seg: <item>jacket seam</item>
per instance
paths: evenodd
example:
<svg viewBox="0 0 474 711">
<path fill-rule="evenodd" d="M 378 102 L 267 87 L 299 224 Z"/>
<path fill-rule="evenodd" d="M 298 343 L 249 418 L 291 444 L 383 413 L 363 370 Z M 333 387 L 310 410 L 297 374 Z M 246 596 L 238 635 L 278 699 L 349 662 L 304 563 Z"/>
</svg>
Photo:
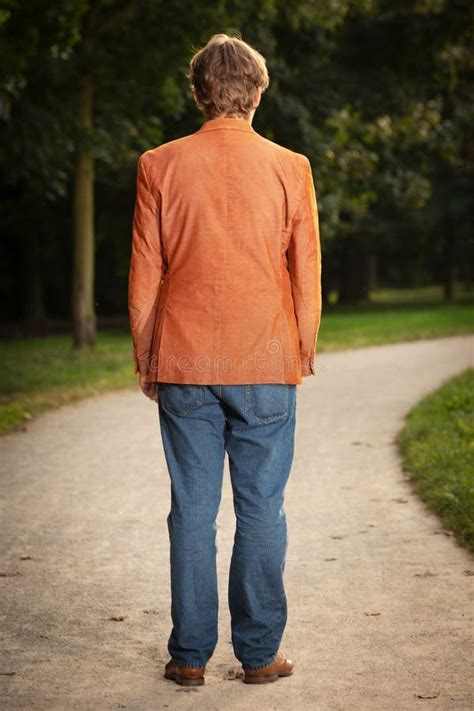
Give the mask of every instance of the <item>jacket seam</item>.
<svg viewBox="0 0 474 711">
<path fill-rule="evenodd" d="M 317 349 L 317 340 L 320 326 L 322 310 L 321 308 L 315 311 L 315 317 L 319 314 L 319 318 L 316 318 L 313 327 L 312 346 L 311 350 L 309 354 L 309 364 L 312 371 L 314 374 L 313 365 L 313 361 L 315 360 Z"/>
<path fill-rule="evenodd" d="M 157 191 L 160 196 L 159 198 L 154 196 L 151 187 L 147 173 L 145 165 L 144 157 L 144 153 L 140 158 L 140 162 L 142 166 L 147 190 L 153 201 L 155 209 L 157 210 L 162 207 L 162 203 L 161 194 L 159 190 Z M 163 263 L 162 272 L 164 277 L 165 267 L 167 272 L 168 268 L 168 256 L 161 235 L 161 223 L 159 227 L 160 244 L 161 248 Z M 158 222 L 158 214 L 155 214 L 155 218 Z"/>
<path fill-rule="evenodd" d="M 279 247 L 282 247 L 285 243 L 287 234 L 291 234 L 291 229 L 292 217 L 288 224 L 288 228 L 285 227 L 282 219 L 281 230 L 282 236 L 282 240 Z M 285 168 L 279 156 L 277 151 L 273 151 L 275 159 L 279 166 L 284 173 Z"/>
<path fill-rule="evenodd" d="M 145 165 L 144 158 L 142 155 L 140 158 L 140 164 L 143 170 L 143 174 L 145 178 L 146 185 L 148 192 L 150 192 L 151 194 L 149 181 Z"/>
<path fill-rule="evenodd" d="M 304 161 L 303 173 L 302 177 L 300 181 L 301 194 L 298 200 L 298 202 L 293 214 L 291 221 L 292 224 L 303 200 L 305 194 L 306 182 L 306 176 L 308 168 L 311 172 L 311 165 L 308 158 L 304 155 Z"/>
<path fill-rule="evenodd" d="M 224 146 L 225 183 L 226 207 L 226 222 L 224 248 L 223 265 L 221 275 L 219 302 L 219 318 L 217 334 L 216 353 L 220 355 L 221 352 L 222 340 L 223 310 L 224 304 L 224 291 L 226 267 L 227 255 L 229 236 L 229 208 L 230 202 L 229 198 L 228 159 L 228 146 L 226 142 Z"/>
<path fill-rule="evenodd" d="M 147 190 L 151 197 L 155 205 L 155 207 L 158 207 L 158 199 L 153 194 L 148 176 L 143 155 L 140 158 L 140 163 L 142 167 L 146 185 Z"/>
</svg>

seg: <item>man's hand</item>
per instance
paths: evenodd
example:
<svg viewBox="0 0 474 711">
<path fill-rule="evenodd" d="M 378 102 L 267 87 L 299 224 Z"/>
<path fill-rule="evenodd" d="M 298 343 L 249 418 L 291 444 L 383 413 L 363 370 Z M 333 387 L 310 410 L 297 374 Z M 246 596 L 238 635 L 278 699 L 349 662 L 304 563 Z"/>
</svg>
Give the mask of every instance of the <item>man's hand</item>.
<svg viewBox="0 0 474 711">
<path fill-rule="evenodd" d="M 158 402 L 157 390 L 157 386 L 156 382 L 151 382 L 147 381 L 146 376 L 139 375 L 139 386 L 145 396 L 146 396 L 153 401 Z"/>
</svg>

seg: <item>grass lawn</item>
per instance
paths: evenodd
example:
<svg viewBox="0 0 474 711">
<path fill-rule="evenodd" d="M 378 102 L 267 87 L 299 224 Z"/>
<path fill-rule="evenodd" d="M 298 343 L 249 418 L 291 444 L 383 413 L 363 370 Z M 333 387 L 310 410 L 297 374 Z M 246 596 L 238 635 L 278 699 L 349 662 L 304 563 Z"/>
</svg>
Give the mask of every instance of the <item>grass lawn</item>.
<svg viewBox="0 0 474 711">
<path fill-rule="evenodd" d="M 409 413 L 405 426 L 397 438 L 406 470 L 417 494 L 426 502 L 429 508 L 440 516 L 446 528 L 452 531 L 463 546 L 474 553 L 474 370 L 471 368 L 452 378 L 440 388 L 427 396 Z"/>
<path fill-rule="evenodd" d="M 71 336 L 54 335 L 49 337 L 2 341 L 0 345 L 2 368 L 0 378 L 0 434 L 5 433 L 41 411 L 108 390 L 136 386 L 137 378 L 133 373 L 132 347 L 129 335 L 125 331 L 100 332 L 96 347 L 77 350 L 72 347 Z"/>
<path fill-rule="evenodd" d="M 381 303 L 349 308 L 328 306 L 324 309 L 318 338 L 317 351 L 338 350 L 388 343 L 474 332 L 474 302 L 447 305 L 437 304 L 407 304 L 393 305 Z"/>
<path fill-rule="evenodd" d="M 136 387 L 137 379 L 133 372 L 132 349 L 129 333 L 125 330 L 103 331 L 99 333 L 96 347 L 79 350 L 72 349 L 70 335 L 56 335 L 45 338 L 11 339 L 0 342 L 1 367 L 0 374 L 0 434 L 5 433 L 41 411 L 107 390 L 130 387 Z M 440 303 L 440 292 L 431 288 L 417 291 L 386 291 L 374 292 L 369 305 L 350 308 L 329 304 L 324 308 L 317 346 L 318 353 L 377 344 L 474 332 L 474 298 L 461 298 L 458 302 L 447 305 Z"/>
</svg>

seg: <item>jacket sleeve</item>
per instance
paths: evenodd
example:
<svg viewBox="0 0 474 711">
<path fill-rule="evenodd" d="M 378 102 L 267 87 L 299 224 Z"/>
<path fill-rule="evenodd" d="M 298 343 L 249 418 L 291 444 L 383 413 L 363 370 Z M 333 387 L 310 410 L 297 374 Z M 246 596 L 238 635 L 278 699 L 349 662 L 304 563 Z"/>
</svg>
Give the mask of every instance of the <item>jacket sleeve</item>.
<svg viewBox="0 0 474 711">
<path fill-rule="evenodd" d="M 299 335 L 299 342 L 302 370 L 302 376 L 314 375 L 316 346 L 322 311 L 321 278 L 321 251 L 317 200 L 311 166 L 308 158 L 304 155 L 304 176 L 302 182 L 302 190 L 292 222 L 292 232 L 287 252 L 293 299 Z"/>
<path fill-rule="evenodd" d="M 128 282 L 128 305 L 130 329 L 133 344 L 134 372 L 150 377 L 149 359 L 161 287 L 163 268 L 159 213 L 160 203 L 159 195 L 152 195 L 146 174 L 142 154 L 139 158 L 136 185 L 136 198 L 133 218 L 131 255 Z"/>
</svg>

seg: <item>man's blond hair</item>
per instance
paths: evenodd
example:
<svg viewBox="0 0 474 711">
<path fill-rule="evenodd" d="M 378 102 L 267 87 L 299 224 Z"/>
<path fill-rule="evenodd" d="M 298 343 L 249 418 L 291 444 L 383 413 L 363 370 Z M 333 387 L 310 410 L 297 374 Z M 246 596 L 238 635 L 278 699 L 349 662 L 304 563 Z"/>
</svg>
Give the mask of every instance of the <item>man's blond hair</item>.
<svg viewBox="0 0 474 711">
<path fill-rule="evenodd" d="M 269 84 L 269 77 L 265 59 L 256 49 L 237 36 L 219 33 L 212 36 L 205 46 L 198 50 L 190 59 L 190 70 L 187 75 L 195 94 L 199 106 L 208 120 L 221 115 L 247 117 L 254 105 L 256 91 L 260 86 L 264 92 Z"/>
</svg>

